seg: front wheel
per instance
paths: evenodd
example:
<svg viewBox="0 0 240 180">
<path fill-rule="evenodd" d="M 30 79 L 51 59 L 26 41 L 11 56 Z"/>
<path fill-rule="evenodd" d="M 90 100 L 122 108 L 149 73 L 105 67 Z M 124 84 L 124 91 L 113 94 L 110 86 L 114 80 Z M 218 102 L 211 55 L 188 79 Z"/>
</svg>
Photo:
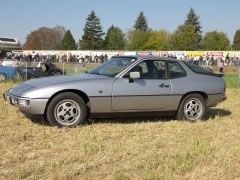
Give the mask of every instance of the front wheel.
<svg viewBox="0 0 240 180">
<path fill-rule="evenodd" d="M 177 119 L 182 120 L 188 120 L 194 122 L 200 120 L 204 117 L 206 110 L 206 102 L 202 95 L 193 93 L 195 94 L 190 94 L 188 95 L 182 100 L 178 109 L 177 115 Z"/>
<path fill-rule="evenodd" d="M 63 127 L 76 127 L 77 125 L 84 124 L 86 119 L 87 113 L 87 108 L 85 103 L 82 98 L 78 95 L 74 93 L 70 92 L 65 92 L 55 96 L 49 104 L 46 113 L 47 119 L 52 126 Z"/>
</svg>

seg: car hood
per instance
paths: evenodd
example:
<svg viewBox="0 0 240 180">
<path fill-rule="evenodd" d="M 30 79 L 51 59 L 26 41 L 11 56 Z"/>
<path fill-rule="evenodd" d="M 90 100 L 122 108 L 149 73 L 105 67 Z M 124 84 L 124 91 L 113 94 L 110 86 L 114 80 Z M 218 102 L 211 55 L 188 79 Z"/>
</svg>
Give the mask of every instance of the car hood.
<svg viewBox="0 0 240 180">
<path fill-rule="evenodd" d="M 21 96 L 26 93 L 34 89 L 48 86 L 65 83 L 68 83 L 76 81 L 92 80 L 95 79 L 109 78 L 109 77 L 97 75 L 83 73 L 83 74 L 72 76 L 59 76 L 42 78 L 31 80 L 24 82 L 14 86 L 14 87 L 9 90 L 9 94 L 10 93 L 17 96 Z"/>
<path fill-rule="evenodd" d="M 109 78 L 105 76 L 96 75 L 92 74 L 82 73 L 83 74 L 72 76 L 61 76 L 47 77 L 31 80 L 24 82 L 25 85 L 31 86 L 36 88 L 43 87 L 51 85 L 54 85 L 63 83 L 67 83 L 76 81 L 87 80 L 97 79 L 104 78 Z"/>
</svg>

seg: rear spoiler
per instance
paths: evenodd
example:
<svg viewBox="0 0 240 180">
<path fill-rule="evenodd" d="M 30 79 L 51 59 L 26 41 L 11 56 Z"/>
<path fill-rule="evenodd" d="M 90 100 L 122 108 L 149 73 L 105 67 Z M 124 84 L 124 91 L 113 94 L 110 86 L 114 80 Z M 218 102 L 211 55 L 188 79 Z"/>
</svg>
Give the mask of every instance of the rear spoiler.
<svg viewBox="0 0 240 180">
<path fill-rule="evenodd" d="M 218 74 L 214 73 L 212 74 L 211 75 L 211 76 L 222 77 L 225 75 L 223 74 Z"/>
</svg>

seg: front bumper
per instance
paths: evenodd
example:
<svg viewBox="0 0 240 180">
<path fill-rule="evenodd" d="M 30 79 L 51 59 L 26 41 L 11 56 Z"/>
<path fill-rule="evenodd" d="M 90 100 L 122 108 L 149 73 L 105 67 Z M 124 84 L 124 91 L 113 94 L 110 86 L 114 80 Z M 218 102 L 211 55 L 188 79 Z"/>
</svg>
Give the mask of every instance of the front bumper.
<svg viewBox="0 0 240 180">
<path fill-rule="evenodd" d="M 22 111 L 26 113 L 36 115 L 34 114 L 41 115 L 39 114 L 44 114 L 45 110 L 48 100 L 49 99 L 33 99 L 22 97 L 16 96 L 8 92 L 5 92 L 3 95 L 4 99 L 9 102 L 13 105 L 17 107 Z"/>
</svg>

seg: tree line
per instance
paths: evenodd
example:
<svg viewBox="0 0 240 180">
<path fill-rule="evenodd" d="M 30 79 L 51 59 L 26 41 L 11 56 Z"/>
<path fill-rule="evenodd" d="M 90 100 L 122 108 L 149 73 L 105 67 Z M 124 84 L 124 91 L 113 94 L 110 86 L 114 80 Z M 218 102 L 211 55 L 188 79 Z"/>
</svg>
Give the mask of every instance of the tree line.
<svg viewBox="0 0 240 180">
<path fill-rule="evenodd" d="M 125 33 L 118 27 L 113 25 L 108 29 L 106 33 L 103 30 L 100 19 L 96 15 L 94 11 L 89 14 L 86 19 L 85 25 L 83 29 L 83 34 L 79 42 L 75 42 L 70 30 L 66 30 L 66 27 L 58 26 L 52 28 L 42 27 L 29 33 L 23 46 L 23 49 L 30 50 L 74 50 L 78 49 L 83 50 L 240 50 L 240 29 L 236 31 L 232 45 L 226 33 L 217 31 L 207 32 L 203 34 L 199 16 L 195 12 L 192 8 L 191 8 L 187 15 L 185 22 L 177 27 L 175 31 L 171 33 L 169 31 L 162 29 L 158 30 L 154 30 L 149 27 L 147 19 L 143 12 L 141 11 L 136 20 L 131 30 L 129 30 Z"/>
</svg>

